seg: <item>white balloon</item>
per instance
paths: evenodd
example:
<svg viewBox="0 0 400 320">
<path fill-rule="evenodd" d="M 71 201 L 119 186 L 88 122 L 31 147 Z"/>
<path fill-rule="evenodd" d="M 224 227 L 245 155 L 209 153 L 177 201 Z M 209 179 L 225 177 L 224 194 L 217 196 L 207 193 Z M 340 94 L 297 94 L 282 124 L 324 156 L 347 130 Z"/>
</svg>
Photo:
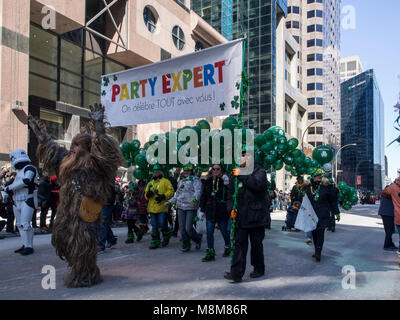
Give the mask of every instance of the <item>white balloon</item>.
<svg viewBox="0 0 400 320">
<path fill-rule="evenodd" d="M 332 168 L 332 165 L 329 163 L 327 163 L 322 166 L 324 167 L 322 167 L 325 172 L 331 172 Z"/>
</svg>

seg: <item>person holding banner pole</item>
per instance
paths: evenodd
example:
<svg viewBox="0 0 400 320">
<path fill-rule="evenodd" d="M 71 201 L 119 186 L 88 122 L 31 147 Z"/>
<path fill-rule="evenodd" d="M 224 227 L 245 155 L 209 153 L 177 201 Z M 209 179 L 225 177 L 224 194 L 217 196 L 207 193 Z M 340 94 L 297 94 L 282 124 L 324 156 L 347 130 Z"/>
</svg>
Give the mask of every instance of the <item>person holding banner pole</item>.
<svg viewBox="0 0 400 320">
<path fill-rule="evenodd" d="M 315 252 L 313 256 L 317 262 L 320 262 L 322 250 L 324 242 L 324 237 L 325 229 L 329 227 L 331 213 L 336 216 L 339 221 L 340 217 L 340 212 L 338 207 L 337 194 L 335 190 L 327 178 L 322 178 L 323 170 L 318 168 L 312 175 L 312 179 L 306 181 L 302 189 L 304 195 L 307 195 L 318 218 L 317 228 L 312 231 L 313 242 L 315 248 Z"/>
</svg>

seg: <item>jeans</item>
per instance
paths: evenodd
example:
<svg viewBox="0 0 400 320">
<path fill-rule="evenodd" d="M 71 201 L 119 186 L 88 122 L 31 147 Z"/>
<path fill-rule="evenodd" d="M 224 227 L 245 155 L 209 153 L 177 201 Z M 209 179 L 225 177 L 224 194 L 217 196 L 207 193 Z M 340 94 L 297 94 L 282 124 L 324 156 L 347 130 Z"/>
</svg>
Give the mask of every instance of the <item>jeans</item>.
<svg viewBox="0 0 400 320">
<path fill-rule="evenodd" d="M 183 243 L 186 243 L 192 240 L 196 243 L 199 243 L 201 240 L 201 235 L 197 233 L 193 226 L 194 218 L 196 215 L 196 210 L 185 210 L 177 209 L 178 213 L 179 224 Z"/>
<path fill-rule="evenodd" d="M 214 233 L 216 222 L 210 221 L 211 220 L 206 220 L 207 234 L 207 241 L 208 249 L 214 249 Z M 228 229 L 228 220 L 217 220 L 218 224 L 225 243 L 225 247 L 230 247 L 230 233 Z"/>
<path fill-rule="evenodd" d="M 152 230 L 152 237 L 154 236 L 153 240 L 160 240 L 160 234 L 159 229 L 160 227 L 162 232 L 166 232 L 168 230 L 167 219 L 167 212 L 162 212 L 164 213 L 150 213 Z"/>
<path fill-rule="evenodd" d="M 312 232 L 310 231 L 306 233 L 306 237 L 309 239 L 312 239 Z"/>
<path fill-rule="evenodd" d="M 116 240 L 116 239 L 111 228 L 112 217 L 113 207 L 112 205 L 106 205 L 102 207 L 103 224 L 101 229 L 100 236 L 99 246 L 103 248 L 105 248 L 107 242 L 110 244 L 115 244 Z"/>
</svg>

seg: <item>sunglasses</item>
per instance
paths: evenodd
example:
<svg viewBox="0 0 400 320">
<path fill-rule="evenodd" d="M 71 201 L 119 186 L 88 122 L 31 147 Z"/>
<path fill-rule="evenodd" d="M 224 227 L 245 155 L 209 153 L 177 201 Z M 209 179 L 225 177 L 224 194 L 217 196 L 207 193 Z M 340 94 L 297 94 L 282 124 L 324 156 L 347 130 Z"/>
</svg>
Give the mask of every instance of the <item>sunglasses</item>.
<svg viewBox="0 0 400 320">
<path fill-rule="evenodd" d="M 212 168 L 213 171 L 220 171 L 222 169 L 218 168 Z"/>
</svg>

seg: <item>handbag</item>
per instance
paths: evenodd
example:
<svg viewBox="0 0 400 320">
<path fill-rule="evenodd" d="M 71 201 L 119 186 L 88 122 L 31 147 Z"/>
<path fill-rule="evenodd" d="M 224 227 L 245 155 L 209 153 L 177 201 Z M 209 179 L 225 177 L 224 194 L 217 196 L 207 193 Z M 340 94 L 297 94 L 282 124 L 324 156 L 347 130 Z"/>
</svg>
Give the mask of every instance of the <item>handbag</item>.
<svg viewBox="0 0 400 320">
<path fill-rule="evenodd" d="M 315 212 L 307 195 L 304 195 L 302 203 L 297 215 L 296 221 L 294 227 L 305 232 L 309 232 L 315 230 L 317 226 L 318 222 L 318 218 Z"/>
</svg>

